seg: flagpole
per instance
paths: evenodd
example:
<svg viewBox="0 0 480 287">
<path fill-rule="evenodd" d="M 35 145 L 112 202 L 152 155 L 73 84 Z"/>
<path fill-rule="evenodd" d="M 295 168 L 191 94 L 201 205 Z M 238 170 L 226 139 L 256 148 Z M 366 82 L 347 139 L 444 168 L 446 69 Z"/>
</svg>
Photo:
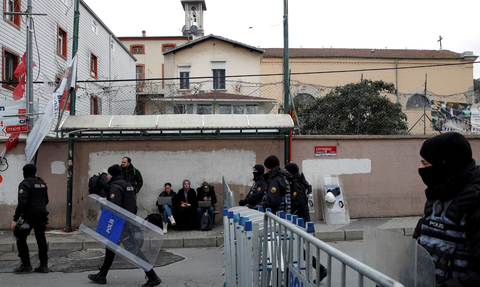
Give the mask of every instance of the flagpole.
<svg viewBox="0 0 480 287">
<path fill-rule="evenodd" d="M 68 143 L 68 167 L 67 190 L 67 195 L 66 218 L 66 223 L 65 232 L 72 232 L 72 225 L 71 221 L 72 209 L 73 180 L 74 153 L 74 135 L 70 132 Z M 73 39 L 72 50 L 72 59 L 74 58 L 77 52 L 78 48 L 79 21 L 80 14 L 79 11 L 79 0 L 75 0 L 74 17 Z M 76 96 L 75 87 L 70 88 L 70 116 L 75 115 L 75 104 Z M 68 103 L 65 101 L 65 105 Z"/>
</svg>

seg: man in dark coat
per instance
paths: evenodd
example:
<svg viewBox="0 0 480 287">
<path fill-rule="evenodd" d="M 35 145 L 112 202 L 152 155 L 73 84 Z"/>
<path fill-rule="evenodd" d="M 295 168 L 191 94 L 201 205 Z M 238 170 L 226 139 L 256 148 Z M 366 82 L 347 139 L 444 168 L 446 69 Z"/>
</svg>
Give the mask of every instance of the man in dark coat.
<svg viewBox="0 0 480 287">
<path fill-rule="evenodd" d="M 122 168 L 118 165 L 114 165 L 108 168 L 109 189 L 107 199 L 111 202 L 136 215 L 136 202 L 133 188 L 122 178 Z M 104 261 L 98 274 L 89 274 L 88 278 L 96 283 L 102 284 L 106 284 L 106 277 L 115 257 L 115 253 L 107 248 Z M 162 281 L 156 274 L 152 267 L 150 271 L 145 271 L 147 278 L 147 282 L 141 287 L 150 287 L 159 285 Z M 136 255 L 147 261 L 142 252 L 139 250 Z M 124 241 L 129 241 L 126 237 Z M 125 229 L 129 228 L 126 224 Z M 122 235 L 120 238 L 122 242 Z"/>
<path fill-rule="evenodd" d="M 200 219 L 201 220 L 203 213 L 207 210 L 213 224 L 214 220 L 214 207 L 213 205 L 217 203 L 217 200 L 216 195 L 214 190 L 214 186 L 211 185 L 207 182 L 203 182 L 201 186 L 196 189 L 197 195 L 197 200 L 200 201 L 209 201 L 211 202 L 211 206 L 207 208 L 202 207 L 198 206 L 197 209 L 197 218 L 200 223 Z"/>
<path fill-rule="evenodd" d="M 470 144 L 463 135 L 453 132 L 448 132 L 425 140 L 420 150 L 421 164 L 419 171 L 420 176 L 427 187 L 425 193 L 427 199 L 423 216 L 419 221 L 413 235 L 417 242 L 429 252 L 435 264 L 436 282 L 438 286 L 446 287 L 453 286 L 480 286 L 480 170 L 472 156 L 472 152 Z"/>
<path fill-rule="evenodd" d="M 134 167 L 132 163 L 131 162 L 131 158 L 125 156 L 122 160 L 122 171 L 123 179 L 127 182 L 129 182 L 134 189 L 136 195 L 137 194 L 138 194 L 143 185 L 143 179 L 140 171 Z"/>
<path fill-rule="evenodd" d="M 267 186 L 262 201 L 259 205 L 263 206 L 264 210 L 271 207 L 272 213 L 276 213 L 278 211 L 283 211 L 287 214 L 291 213 L 291 198 L 289 181 L 291 176 L 285 171 L 281 169 L 279 165 L 280 163 L 279 159 L 275 155 L 271 155 L 265 159 L 264 163 L 267 173 L 264 175 Z"/>
<path fill-rule="evenodd" d="M 296 215 L 300 218 L 303 218 L 305 223 L 310 221 L 309 209 L 308 208 L 308 198 L 309 184 L 306 180 L 303 173 L 300 174 L 298 165 L 294 163 L 289 163 L 285 165 L 285 169 L 292 177 L 291 187 L 292 203 L 292 214 Z"/>
<path fill-rule="evenodd" d="M 266 184 L 264 176 L 264 170 L 265 172 L 264 166 L 260 164 L 256 164 L 253 168 L 253 177 L 254 183 L 251 188 L 245 199 L 240 200 L 239 203 L 240 206 L 247 206 L 253 208 L 259 204 L 262 200 L 264 193 L 266 189 Z"/>
<path fill-rule="evenodd" d="M 19 184 L 18 191 L 18 203 L 11 226 L 14 230 L 14 234 L 17 240 L 18 255 L 22 262 L 20 267 L 14 269 L 14 273 L 24 273 L 32 271 L 32 267 L 30 261 L 29 249 L 27 243 L 27 238 L 33 228 L 38 247 L 38 254 L 40 261 L 40 266 L 34 269 L 35 272 L 44 273 L 49 273 L 48 264 L 47 244 L 45 235 L 46 223 L 48 213 L 46 207 L 49 201 L 46 183 L 40 177 L 36 177 L 36 166 L 33 164 L 28 164 L 23 167 L 23 172 L 24 180 Z M 22 220 L 18 222 L 21 216 Z"/>
</svg>

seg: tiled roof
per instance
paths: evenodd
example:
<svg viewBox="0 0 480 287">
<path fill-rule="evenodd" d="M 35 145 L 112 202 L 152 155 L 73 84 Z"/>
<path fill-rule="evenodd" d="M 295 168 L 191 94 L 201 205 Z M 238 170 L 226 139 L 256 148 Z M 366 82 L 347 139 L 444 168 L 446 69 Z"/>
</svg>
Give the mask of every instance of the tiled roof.
<svg viewBox="0 0 480 287">
<path fill-rule="evenodd" d="M 309 58 L 316 57 L 320 58 L 331 57 L 343 57 L 366 58 L 395 58 L 428 59 L 434 58 L 443 59 L 461 58 L 461 54 L 446 50 L 420 50 L 398 49 L 352 49 L 330 48 L 289 48 L 289 58 L 303 58 L 301 57 Z M 283 48 L 264 48 L 265 51 L 263 57 L 266 58 L 271 57 L 275 58 L 279 57 L 283 57 Z"/>
<path fill-rule="evenodd" d="M 188 100 L 196 99 L 194 100 L 228 100 L 237 101 L 241 100 L 246 101 L 275 101 L 274 99 L 259 97 L 250 96 L 238 94 L 227 93 L 219 92 L 216 93 L 212 92 L 207 93 L 203 93 L 187 95 L 169 97 L 165 97 L 163 100 L 167 101 L 170 100 L 189 99 Z"/>
</svg>

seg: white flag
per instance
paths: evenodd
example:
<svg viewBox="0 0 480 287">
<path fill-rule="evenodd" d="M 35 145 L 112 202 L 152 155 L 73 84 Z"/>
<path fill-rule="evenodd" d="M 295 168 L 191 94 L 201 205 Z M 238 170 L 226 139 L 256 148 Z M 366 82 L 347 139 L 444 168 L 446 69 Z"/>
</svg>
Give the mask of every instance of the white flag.
<svg viewBox="0 0 480 287">
<path fill-rule="evenodd" d="M 72 60 L 70 65 L 64 75 L 59 85 L 53 94 L 46 106 L 44 112 L 35 123 L 35 124 L 31 132 L 27 137 L 25 150 L 26 158 L 26 162 L 30 163 L 44 138 L 49 132 L 54 121 L 58 114 L 59 106 L 59 98 L 63 93 L 66 90 L 76 86 L 76 78 L 77 54 Z"/>
</svg>

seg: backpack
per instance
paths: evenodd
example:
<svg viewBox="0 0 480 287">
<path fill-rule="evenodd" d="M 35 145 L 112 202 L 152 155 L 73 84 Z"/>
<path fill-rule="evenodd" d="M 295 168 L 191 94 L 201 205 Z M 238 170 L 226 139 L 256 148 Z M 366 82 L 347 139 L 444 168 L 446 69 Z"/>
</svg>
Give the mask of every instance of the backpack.
<svg viewBox="0 0 480 287">
<path fill-rule="evenodd" d="M 89 194 L 96 194 L 102 197 L 105 197 L 105 185 L 108 181 L 107 174 L 105 173 L 98 173 L 89 178 L 88 184 L 88 188 Z"/>
<path fill-rule="evenodd" d="M 161 228 L 162 228 L 163 224 L 162 218 L 160 214 L 158 213 L 154 213 L 150 214 L 144 219 L 151 223 Z"/>
<path fill-rule="evenodd" d="M 205 211 L 202 216 L 200 222 L 200 230 L 203 231 L 207 231 L 212 229 L 212 221 L 210 216 L 208 213 L 208 211 Z"/>
</svg>

